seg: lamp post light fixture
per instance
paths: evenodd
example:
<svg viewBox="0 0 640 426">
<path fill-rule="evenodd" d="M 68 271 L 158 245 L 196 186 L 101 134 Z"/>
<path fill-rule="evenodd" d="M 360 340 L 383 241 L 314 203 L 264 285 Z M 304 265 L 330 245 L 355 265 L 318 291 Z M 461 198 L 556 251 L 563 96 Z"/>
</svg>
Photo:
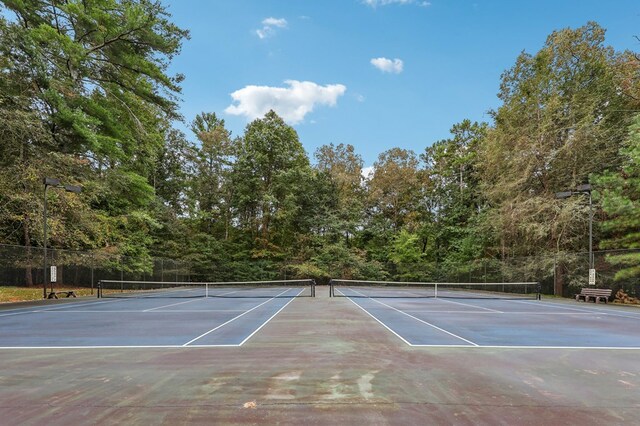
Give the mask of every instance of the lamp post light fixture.
<svg viewBox="0 0 640 426">
<path fill-rule="evenodd" d="M 561 199 L 565 199 L 570 197 L 574 195 L 588 195 L 589 203 L 589 259 L 590 281 L 591 285 L 591 274 L 593 274 L 594 268 L 593 245 L 593 222 L 592 191 L 592 186 L 589 184 L 582 184 L 578 185 L 575 191 L 569 191 L 559 192 L 555 194 L 556 198 Z M 595 284 L 595 278 L 592 283 Z"/>
<path fill-rule="evenodd" d="M 49 187 L 64 189 L 66 192 L 79 193 L 82 191 L 82 187 L 74 185 L 62 185 L 59 179 L 46 177 L 43 179 L 44 189 L 44 201 L 43 218 L 44 248 L 44 265 L 43 269 L 44 275 L 43 294 L 43 298 L 47 299 L 48 270 L 47 266 L 47 191 Z M 51 282 L 51 288 L 50 295 L 53 294 L 53 282 Z"/>
</svg>

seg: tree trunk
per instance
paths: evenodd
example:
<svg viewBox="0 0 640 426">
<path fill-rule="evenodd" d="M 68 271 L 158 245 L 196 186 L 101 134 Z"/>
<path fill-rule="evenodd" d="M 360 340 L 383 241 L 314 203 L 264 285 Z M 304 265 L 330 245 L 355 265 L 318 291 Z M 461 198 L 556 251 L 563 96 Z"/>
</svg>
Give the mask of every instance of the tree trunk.
<svg viewBox="0 0 640 426">
<path fill-rule="evenodd" d="M 565 295 L 565 287 L 566 270 L 563 263 L 561 261 L 555 265 L 554 284 L 554 295 L 564 297 Z"/>
</svg>

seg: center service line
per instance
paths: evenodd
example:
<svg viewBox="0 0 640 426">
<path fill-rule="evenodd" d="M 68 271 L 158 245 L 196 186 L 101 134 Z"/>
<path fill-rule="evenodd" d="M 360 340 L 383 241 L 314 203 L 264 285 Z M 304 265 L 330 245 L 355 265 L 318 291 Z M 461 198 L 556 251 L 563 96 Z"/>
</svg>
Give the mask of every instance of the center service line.
<svg viewBox="0 0 640 426">
<path fill-rule="evenodd" d="M 209 334 L 239 318 L 254 310 L 263 305 L 273 300 L 279 296 L 290 290 L 291 289 L 286 289 L 277 295 L 269 299 L 250 309 L 235 317 L 216 327 L 208 331 L 193 339 L 182 345 L 183 346 L 187 346 L 197 340 Z"/>
<path fill-rule="evenodd" d="M 358 304 L 350 297 L 346 295 L 339 289 L 337 291 L 344 296 L 352 303 L 357 307 L 368 315 L 397 337 L 403 341 L 405 343 L 410 346 L 415 346 L 409 342 L 400 335 L 364 308 Z"/>
<path fill-rule="evenodd" d="M 289 301 L 281 308 L 276 312 L 261 325 L 240 343 L 239 346 L 241 346 L 260 330 L 287 306 L 293 301 L 295 297 Z M 296 296 L 296 297 L 300 295 L 304 290 L 303 288 Z"/>
<path fill-rule="evenodd" d="M 470 304 L 454 301 L 448 300 L 444 298 L 438 298 L 438 300 L 441 300 L 450 303 L 464 306 L 473 307 L 471 308 L 481 309 L 495 313 L 502 313 L 504 312 L 498 310 L 487 308 L 480 306 Z"/>
<path fill-rule="evenodd" d="M 189 303 L 196 301 L 202 300 L 202 298 L 200 297 L 195 297 L 194 299 L 186 301 L 174 303 L 166 305 L 156 307 L 144 310 L 141 312 L 148 312 L 167 307 L 179 305 Z M 217 294 L 212 297 L 217 297 L 238 292 L 240 290 L 234 290 L 236 291 L 224 292 L 226 293 Z"/>
<path fill-rule="evenodd" d="M 455 334 L 439 327 L 405 312 L 396 308 L 392 306 L 365 295 L 356 290 L 352 289 L 351 290 L 380 304 L 396 311 L 411 318 L 431 327 L 436 329 L 449 335 L 464 341 L 474 346 L 481 346 L 469 340 Z"/>
</svg>

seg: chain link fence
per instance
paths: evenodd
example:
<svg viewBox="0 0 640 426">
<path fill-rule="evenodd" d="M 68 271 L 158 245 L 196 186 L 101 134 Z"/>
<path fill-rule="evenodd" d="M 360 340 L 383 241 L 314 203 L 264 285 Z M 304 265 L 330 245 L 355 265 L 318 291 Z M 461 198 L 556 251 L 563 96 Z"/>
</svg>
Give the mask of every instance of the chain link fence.
<svg viewBox="0 0 640 426">
<path fill-rule="evenodd" d="M 57 270 L 55 288 L 95 288 L 100 280 L 180 281 L 240 281 L 294 278 L 287 273 L 291 266 L 287 262 L 261 261 L 199 262 L 200 267 L 193 267 L 189 262 L 159 258 L 140 258 L 124 256 L 104 250 L 80 251 L 57 249 L 47 249 L 47 266 L 55 265 Z M 415 263 L 407 264 L 389 264 L 385 267 L 389 273 L 388 279 L 439 282 L 514 282 L 535 281 L 541 284 L 543 294 L 570 297 L 580 292 L 580 288 L 589 286 L 589 253 L 559 253 L 540 256 L 518 257 L 503 260 L 495 259 L 480 259 L 460 265 Z M 0 286 L 31 287 L 44 287 L 44 250 L 40 247 L 29 247 L 0 244 Z M 619 263 L 620 256 L 640 260 L 640 250 L 594 251 L 594 260 L 597 288 L 612 288 L 614 296 L 620 289 L 632 297 L 640 298 L 640 277 L 621 277 L 619 273 L 626 266 Z"/>
<path fill-rule="evenodd" d="M 189 268 L 186 263 L 170 259 L 154 258 L 142 259 L 115 254 L 108 251 L 80 251 L 48 248 L 47 253 L 47 267 L 56 266 L 56 280 L 54 284 L 54 288 L 95 288 L 100 280 L 136 280 L 159 281 L 191 281 Z M 44 249 L 40 247 L 31 247 L 7 245 L 0 244 L 0 286 L 29 287 L 43 287 L 44 281 Z"/>
<path fill-rule="evenodd" d="M 560 253 L 537 256 L 519 257 L 504 259 L 479 259 L 463 264 L 432 264 L 422 263 L 400 264 L 387 264 L 391 279 L 406 281 L 447 282 L 540 282 L 543 294 L 564 297 L 571 297 L 580 292 L 581 288 L 589 286 L 589 252 L 579 253 Z M 596 271 L 596 288 L 611 288 L 614 296 L 621 289 L 630 296 L 640 298 L 640 277 L 626 277 L 619 273 L 637 258 L 636 265 L 640 264 L 640 250 L 611 250 L 607 251 L 593 251 L 594 267 Z M 631 260 L 622 265 L 619 260 L 621 255 Z"/>
</svg>

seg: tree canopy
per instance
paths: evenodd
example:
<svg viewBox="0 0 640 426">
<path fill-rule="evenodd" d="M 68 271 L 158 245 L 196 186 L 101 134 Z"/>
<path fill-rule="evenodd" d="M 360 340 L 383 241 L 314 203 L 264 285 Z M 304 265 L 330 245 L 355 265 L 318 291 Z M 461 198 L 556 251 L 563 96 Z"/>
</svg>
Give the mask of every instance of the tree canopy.
<svg viewBox="0 0 640 426">
<path fill-rule="evenodd" d="M 253 279 L 297 276 L 439 280 L 461 272 L 470 275 L 479 262 L 485 265 L 525 256 L 580 252 L 587 248 L 588 205 L 582 197 L 559 200 L 554 194 L 590 182 L 595 189 L 596 247 L 623 249 L 639 249 L 640 116 L 629 112 L 640 110 L 640 60 L 631 52 L 620 52 L 605 44 L 605 30 L 593 21 L 579 28 L 554 31 L 537 53 L 522 52 L 502 75 L 498 97 L 502 104 L 491 113 L 491 123 L 479 123 L 466 119 L 451 125 L 450 137 L 437 141 L 425 140 L 422 153 L 393 146 L 379 154 L 370 176 L 363 176 L 363 160 L 350 143 L 328 141 L 309 158 L 295 129 L 273 111 L 248 123 L 242 134 L 232 135 L 221 116 L 210 110 L 188 118 L 178 116 L 181 75 L 169 75 L 169 65 L 189 33 L 175 25 L 161 2 L 149 0 L 111 0 L 81 1 L 3 0 L 0 27 L 0 243 L 42 246 L 42 177 L 53 176 L 85 187 L 81 196 L 50 192 L 52 242 L 57 247 L 104 251 L 134 259 L 131 268 L 145 271 L 154 255 L 185 261 L 195 279 Z M 640 256 L 635 251 L 611 259 L 623 266 L 618 279 L 640 276 Z M 180 120 L 190 122 L 188 135 L 173 126 Z"/>
</svg>

